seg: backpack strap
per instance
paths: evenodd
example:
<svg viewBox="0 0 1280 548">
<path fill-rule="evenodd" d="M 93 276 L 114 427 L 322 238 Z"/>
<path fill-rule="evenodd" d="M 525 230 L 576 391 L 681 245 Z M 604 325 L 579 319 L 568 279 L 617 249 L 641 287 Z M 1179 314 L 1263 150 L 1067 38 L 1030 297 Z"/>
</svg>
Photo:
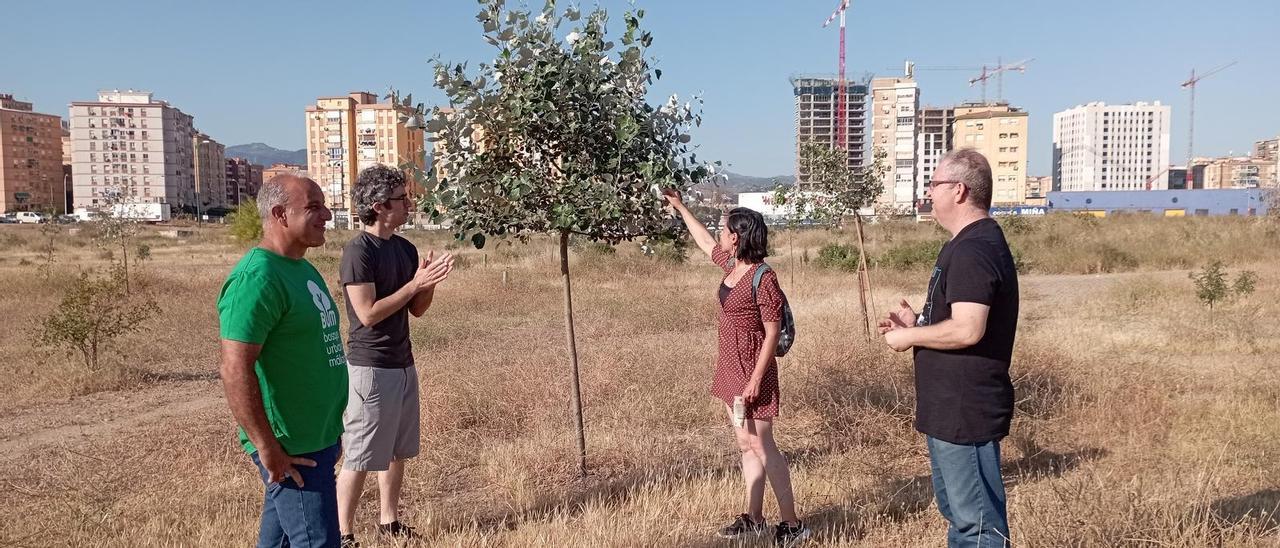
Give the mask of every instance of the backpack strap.
<svg viewBox="0 0 1280 548">
<path fill-rule="evenodd" d="M 771 269 L 768 264 L 762 262 L 754 274 L 752 284 L 753 301 L 758 303 L 756 298 L 758 290 L 765 272 Z"/>
</svg>

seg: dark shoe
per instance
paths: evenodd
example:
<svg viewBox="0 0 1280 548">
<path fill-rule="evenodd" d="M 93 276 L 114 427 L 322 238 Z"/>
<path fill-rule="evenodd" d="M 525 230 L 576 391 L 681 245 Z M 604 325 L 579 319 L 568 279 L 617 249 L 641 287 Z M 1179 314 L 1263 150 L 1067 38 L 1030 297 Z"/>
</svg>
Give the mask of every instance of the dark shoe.
<svg viewBox="0 0 1280 548">
<path fill-rule="evenodd" d="M 379 534 L 404 538 L 418 538 L 418 535 L 414 532 L 412 527 L 407 526 L 398 521 L 387 524 L 379 524 L 378 529 Z"/>
<path fill-rule="evenodd" d="M 718 531 L 717 536 L 721 538 L 730 539 L 736 539 L 746 535 L 759 535 L 766 532 L 768 526 L 764 521 L 756 522 L 746 513 L 738 515 L 734 522 Z"/>
<path fill-rule="evenodd" d="M 777 546 L 784 548 L 790 548 L 799 545 L 812 535 L 812 531 L 803 524 L 803 522 L 798 522 L 794 525 L 790 525 L 784 522 L 780 522 L 775 530 L 775 542 Z"/>
<path fill-rule="evenodd" d="M 358 541 L 355 540 L 354 534 L 341 535 L 340 548 L 359 548 L 360 545 Z"/>
</svg>

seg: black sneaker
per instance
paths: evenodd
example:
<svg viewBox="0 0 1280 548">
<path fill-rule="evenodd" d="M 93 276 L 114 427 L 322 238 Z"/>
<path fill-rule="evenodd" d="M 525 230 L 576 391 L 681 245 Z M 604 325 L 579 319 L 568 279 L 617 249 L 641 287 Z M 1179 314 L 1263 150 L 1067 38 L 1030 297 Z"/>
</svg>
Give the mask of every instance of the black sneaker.
<svg viewBox="0 0 1280 548">
<path fill-rule="evenodd" d="M 768 527 L 764 521 L 756 522 L 746 513 L 738 515 L 734 522 L 718 531 L 717 536 L 721 538 L 730 539 L 736 539 L 746 535 L 759 535 L 766 532 Z"/>
<path fill-rule="evenodd" d="M 356 541 L 354 534 L 348 534 L 346 535 L 342 535 L 340 541 L 340 548 L 359 548 L 360 545 L 358 541 Z"/>
<path fill-rule="evenodd" d="M 418 538 L 412 527 L 407 526 L 398 521 L 387 524 L 379 524 L 378 529 L 379 534 L 404 538 Z"/>
<path fill-rule="evenodd" d="M 812 535 L 812 531 L 803 524 L 803 522 L 798 522 L 794 525 L 790 525 L 785 522 L 780 522 L 775 530 L 775 542 L 777 546 L 784 548 L 790 548 L 799 545 Z"/>
</svg>

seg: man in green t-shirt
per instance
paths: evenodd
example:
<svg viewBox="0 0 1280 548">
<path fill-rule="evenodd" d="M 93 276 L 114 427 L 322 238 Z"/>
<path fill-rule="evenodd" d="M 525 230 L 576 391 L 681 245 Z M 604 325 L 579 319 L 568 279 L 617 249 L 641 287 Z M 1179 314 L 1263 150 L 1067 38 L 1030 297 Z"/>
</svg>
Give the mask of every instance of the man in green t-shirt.
<svg viewBox="0 0 1280 548">
<path fill-rule="evenodd" d="M 325 243 L 325 225 L 332 217 L 319 186 L 312 180 L 294 175 L 279 175 L 264 184 L 257 196 L 264 234 L 259 245 L 248 252 L 231 271 L 220 293 L 221 376 L 228 403 L 239 426 L 239 442 L 257 465 L 266 487 L 258 547 L 337 547 L 340 543 L 334 470 L 339 454 L 348 378 L 336 307 L 319 272 L 303 257 L 307 249 Z"/>
</svg>

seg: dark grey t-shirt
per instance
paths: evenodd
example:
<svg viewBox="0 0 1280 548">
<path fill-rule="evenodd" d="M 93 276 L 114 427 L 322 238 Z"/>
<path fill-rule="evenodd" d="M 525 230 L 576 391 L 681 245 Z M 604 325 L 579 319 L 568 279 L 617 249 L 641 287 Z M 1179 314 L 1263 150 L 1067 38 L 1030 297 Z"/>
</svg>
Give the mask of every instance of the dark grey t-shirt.
<svg viewBox="0 0 1280 548">
<path fill-rule="evenodd" d="M 350 329 L 347 359 L 352 366 L 387 368 L 406 368 L 414 365 L 409 333 L 407 305 L 373 326 L 366 326 L 361 323 L 346 293 L 346 285 L 352 284 L 374 283 L 376 300 L 380 300 L 396 292 L 412 279 L 416 271 L 419 259 L 415 246 L 397 234 L 386 240 L 362 231 L 344 247 L 339 270 L 340 282 L 343 287 Z"/>
<path fill-rule="evenodd" d="M 976 345 L 958 350 L 915 349 L 915 380 L 917 400 L 916 427 L 920 432 L 953 444 L 976 444 L 1000 439 L 1008 434 L 1014 409 L 1014 391 L 1009 373 L 1019 310 L 1019 290 L 1017 273 L 1009 246 L 997 222 L 988 218 L 969 224 L 942 248 L 929 283 L 927 300 L 919 321 L 919 325 L 935 325 L 950 318 L 953 304 L 963 301 L 990 306 L 985 334 Z"/>
</svg>

